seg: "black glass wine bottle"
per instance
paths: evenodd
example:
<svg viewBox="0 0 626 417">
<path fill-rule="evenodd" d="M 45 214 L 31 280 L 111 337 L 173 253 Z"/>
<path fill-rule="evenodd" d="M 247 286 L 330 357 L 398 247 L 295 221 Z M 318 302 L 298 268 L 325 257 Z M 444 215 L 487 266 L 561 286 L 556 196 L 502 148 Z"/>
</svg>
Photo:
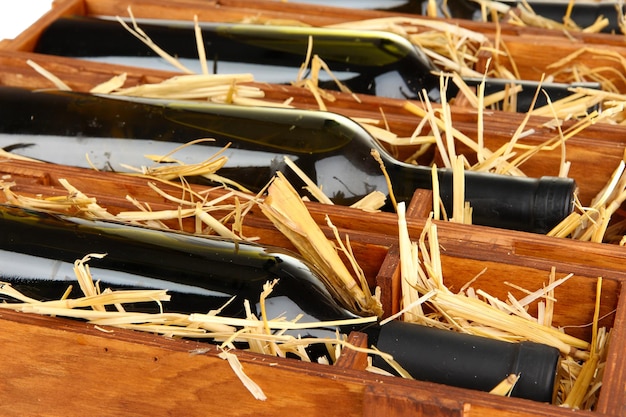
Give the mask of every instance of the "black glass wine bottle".
<svg viewBox="0 0 626 417">
<path fill-rule="evenodd" d="M 530 8 L 534 14 L 557 22 L 561 24 L 566 16 L 576 25 L 583 29 L 590 27 L 602 19 L 606 19 L 606 25 L 600 29 L 600 33 L 613 34 L 624 34 L 620 24 L 621 16 L 623 12 L 623 5 L 617 1 L 577 1 L 573 3 L 571 10 L 568 16 L 568 10 L 570 6 L 570 1 L 566 0 L 530 0 L 526 1 L 518 0 L 502 0 L 501 2 L 512 7 L 516 7 L 524 9 Z"/>
<path fill-rule="evenodd" d="M 312 44 L 312 53 L 318 55 L 328 64 L 334 75 L 354 92 L 396 98 L 416 97 L 425 89 L 432 100 L 439 101 L 439 79 L 431 73 L 437 69 L 426 56 L 405 38 L 390 32 L 286 26 L 216 23 L 202 23 L 201 28 L 209 67 L 216 73 L 252 73 L 259 82 L 288 83 L 296 80 L 301 66 L 305 59 L 310 37 Z M 42 33 L 34 50 L 39 53 L 62 56 L 78 57 L 142 67 L 163 68 L 163 60 L 150 48 L 134 37 L 116 20 L 88 17 L 63 17 L 52 22 Z M 201 73 L 192 21 L 136 20 L 144 32 L 161 48 L 170 53 L 191 70 Z M 335 83 L 323 70 L 320 74 L 320 88 L 338 89 Z"/>
<path fill-rule="evenodd" d="M 313 7 L 320 5 L 327 6 L 337 6 L 345 8 L 374 10 L 421 15 L 427 15 L 428 0 L 371 0 L 365 2 L 361 0 L 344 0 L 339 4 L 332 0 L 292 0 L 289 2 L 303 4 Z M 608 25 L 601 31 L 607 33 L 619 33 L 618 15 L 619 3 L 615 1 L 577 1 L 574 6 L 569 17 L 579 26 L 584 28 L 590 26 L 600 18 L 608 18 Z M 482 21 L 481 3 L 470 0 L 434 0 L 438 17 L 473 20 Z M 566 0 L 501 0 L 497 3 L 514 7 L 520 5 L 524 7 L 529 7 L 538 15 L 560 23 L 566 15 L 570 2 Z M 488 13 L 487 18 L 491 18 Z"/>
<path fill-rule="evenodd" d="M 293 109 L 266 108 L 97 96 L 83 93 L 51 91 L 34 92 L 12 87 L 0 87 L 0 147 L 31 157 L 59 164 L 120 170 L 122 162 L 138 167 L 146 165 L 147 159 L 132 160 L 132 155 L 140 159 L 145 153 L 166 155 L 179 144 L 206 137 L 216 140 L 192 146 L 176 154 L 176 158 L 186 163 L 202 162 L 229 143 L 233 143 L 224 154 L 230 159 L 220 174 L 254 191 L 260 191 L 278 171 L 282 171 L 296 188 L 300 188 L 301 180 L 285 165 L 284 156 L 289 156 L 336 204 L 350 205 L 376 189 L 388 195 L 387 185 L 379 164 L 371 155 L 372 148 L 379 152 L 392 182 L 394 194 L 398 201 L 410 201 L 416 189 L 432 189 L 431 168 L 402 163 L 392 158 L 369 133 L 351 119 L 333 113 Z M 537 179 L 471 172 L 465 173 L 465 198 L 473 207 L 473 222 L 477 224 L 542 233 L 547 232 L 569 214 L 573 208 L 575 182 L 571 179 L 547 177 Z M 440 195 L 448 213 L 452 213 L 453 191 L 452 170 L 438 169 Z"/>
<path fill-rule="evenodd" d="M 606 18 L 608 24 L 600 31 L 604 33 L 622 33 L 620 26 L 620 18 L 623 8 L 618 1 L 605 1 L 601 2 L 591 1 L 578 1 L 573 4 L 569 18 L 577 25 L 582 28 L 586 28 L 596 23 L 599 19 Z M 571 2 L 564 0 L 554 0 L 550 1 L 532 0 L 525 2 L 518 0 L 503 0 L 502 3 L 515 7 L 519 7 L 523 8 L 530 7 L 533 13 L 551 20 L 561 23 L 567 14 Z"/>
<path fill-rule="evenodd" d="M 250 301 L 253 314 L 261 315 L 257 302 L 266 282 L 279 279 L 266 301 L 268 317 L 285 316 L 290 319 L 302 313 L 301 323 L 356 318 L 354 314 L 336 302 L 322 282 L 316 268 L 295 255 L 283 249 L 243 242 L 164 231 L 100 221 L 93 221 L 0 205 L 0 281 L 7 282 L 26 295 L 39 300 L 56 300 L 63 295 L 74 276 L 72 263 L 90 253 L 107 253 L 104 258 L 90 260 L 90 272 L 103 289 L 167 289 L 172 301 L 163 302 L 164 312 L 203 313 L 221 308 L 234 296 L 220 314 L 227 317 L 245 317 L 243 300 Z M 338 328 L 343 332 L 359 330 L 368 334 L 371 342 L 393 353 L 397 360 L 415 378 L 473 389 L 490 390 L 509 374 L 521 374 L 512 395 L 539 401 L 550 401 L 554 384 L 559 353 L 556 348 L 530 342 L 510 343 L 399 322 L 381 325 L 374 323 L 358 328 L 347 326 Z M 127 311 L 159 312 L 159 306 L 148 304 L 125 305 Z"/>
<path fill-rule="evenodd" d="M 419 98 L 425 90 L 432 102 L 441 102 L 439 75 L 440 70 L 423 51 L 398 34 L 386 31 L 221 23 L 201 23 L 206 53 L 214 73 L 252 73 L 257 81 L 282 84 L 294 82 L 305 58 L 310 36 L 313 43 L 312 51 L 327 62 L 334 75 L 354 92 L 393 98 Z M 51 23 L 39 37 L 35 50 L 40 53 L 89 59 L 105 62 L 160 69 L 174 69 L 147 46 L 133 36 L 115 20 L 89 17 L 62 17 Z M 138 20 L 142 29 L 161 48 L 168 51 L 192 71 L 201 73 L 192 21 Z M 539 86 L 548 93 L 552 101 L 572 94 L 570 83 L 541 83 L 531 80 L 516 81 L 490 77 L 485 80 L 487 93 L 501 91 L 514 82 L 523 89 L 516 94 L 517 112 L 528 112 Z M 338 89 L 335 81 L 322 71 L 319 75 L 321 88 Z M 451 82 L 446 91 L 448 102 L 457 95 L 459 89 Z M 540 93 L 535 107 L 546 105 L 548 100 Z M 584 83 L 585 88 L 599 88 L 599 83 Z M 480 81 L 468 79 L 468 84 L 475 84 Z"/>
</svg>

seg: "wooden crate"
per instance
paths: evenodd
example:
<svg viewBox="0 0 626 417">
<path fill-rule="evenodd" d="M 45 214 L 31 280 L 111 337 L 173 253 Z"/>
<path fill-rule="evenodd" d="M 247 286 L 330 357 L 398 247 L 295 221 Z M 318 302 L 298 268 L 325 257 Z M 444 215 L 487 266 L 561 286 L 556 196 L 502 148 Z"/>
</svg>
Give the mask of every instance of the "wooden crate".
<svg viewBox="0 0 626 417">
<path fill-rule="evenodd" d="M 560 276 L 573 272 L 575 276 L 557 290 L 556 325 L 579 326 L 590 322 L 593 315 L 596 277 L 603 276 L 602 324 L 614 329 L 600 400 L 595 412 L 576 412 L 544 404 L 422 382 L 373 375 L 363 371 L 364 354 L 349 355 L 332 367 L 266 357 L 242 352 L 238 354 L 247 372 L 269 396 L 266 402 L 255 401 L 212 349 L 206 355 L 190 355 L 199 344 L 118 330 L 107 334 L 85 324 L 66 320 L 3 312 L 0 318 L 2 348 L 5 358 L 5 381 L 0 392 L 2 414 L 22 415 L 135 414 L 234 415 L 272 415 L 295 411 L 303 415 L 414 416 L 566 416 L 585 415 L 618 416 L 626 413 L 626 362 L 621 354 L 626 342 L 623 328 L 626 318 L 622 286 L 626 276 L 626 251 L 610 245 L 584 243 L 483 227 L 438 223 L 444 271 L 449 286 L 457 289 L 487 267 L 476 286 L 503 299 L 509 289 L 501 284 L 506 279 L 531 290 L 543 285 L 552 266 Z M 69 13 L 92 14 L 123 14 L 126 6 L 112 1 L 59 1 L 54 10 L 0 51 L 0 83 L 36 88 L 50 85 L 24 63 L 30 57 L 54 72 L 77 90 L 84 90 L 122 70 L 129 72 L 131 84 L 164 79 L 172 74 L 92 65 L 76 60 L 37 56 L 28 52 L 28 42 L 35 39 L 40 28 L 56 16 Z M 332 208 L 312 203 L 308 207 L 321 225 L 327 212 L 341 231 L 349 234 L 370 283 L 382 287 L 386 314 L 397 311 L 398 263 L 396 216 L 382 212 L 375 217 L 346 208 Z M 16 191 L 33 195 L 63 193 L 58 180 L 64 178 L 114 211 L 129 207 L 124 194 L 135 194 L 167 207 L 167 202 L 150 196 L 142 182 L 110 173 L 95 173 L 81 169 L 22 162 L 0 161 L 0 172 L 17 182 Z M 166 9 L 169 17 L 187 18 L 192 10 L 209 15 L 213 11 L 242 7 L 252 2 L 221 2 L 218 8 L 212 2 L 176 1 L 177 9 L 168 1 L 136 1 L 132 6 L 136 16 L 162 16 Z M 625 145 L 606 132 L 620 134 L 619 127 L 595 127 L 576 142 L 582 163 L 584 153 L 605 161 L 620 159 Z M 339 94 L 336 110 L 349 115 L 373 115 L 380 104 L 387 108 L 398 128 L 409 132 L 413 122 L 396 101 L 368 98 L 360 107 Z M 408 224 L 412 238 L 418 239 L 430 207 L 428 193 L 418 192 L 412 202 Z M 265 243 L 290 246 L 260 215 L 251 215 L 246 235 L 259 235 Z M 314 102 L 297 90 L 286 88 L 267 89 L 269 97 L 278 99 L 294 94 L 311 108 Z M 516 115 L 493 117 L 493 131 L 503 137 Z M 469 130 L 476 117 L 469 110 L 455 109 Z M 577 327 L 572 334 L 589 340 L 591 327 Z M 598 185 L 611 168 L 593 175 Z M 358 334 L 353 336 L 354 343 L 365 343 Z M 581 183 L 590 175 L 581 168 Z"/>
</svg>

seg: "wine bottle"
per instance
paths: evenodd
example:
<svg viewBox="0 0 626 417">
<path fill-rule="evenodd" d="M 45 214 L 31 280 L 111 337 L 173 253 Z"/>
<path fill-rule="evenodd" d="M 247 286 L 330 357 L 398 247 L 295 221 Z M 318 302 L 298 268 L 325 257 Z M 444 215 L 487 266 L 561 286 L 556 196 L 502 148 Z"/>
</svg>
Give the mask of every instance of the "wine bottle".
<svg viewBox="0 0 626 417">
<path fill-rule="evenodd" d="M 441 95 L 438 68 L 422 51 L 400 35 L 385 31 L 217 23 L 201 23 L 204 45 L 215 73 L 252 73 L 257 81 L 285 84 L 295 81 L 305 56 L 310 36 L 313 42 L 313 52 L 326 61 L 335 75 L 354 92 L 394 98 L 418 99 L 425 91 L 431 101 L 440 103 Z M 93 59 L 103 62 L 161 69 L 169 65 L 151 49 L 133 36 L 118 22 L 110 19 L 87 17 L 62 17 L 50 24 L 42 33 L 35 48 L 36 52 L 56 55 Z M 187 67 L 201 72 L 192 22 L 144 19 L 139 21 L 141 27 L 157 45 L 176 56 Z M 528 112 L 539 85 L 546 90 L 546 84 L 531 80 L 515 81 L 524 87 L 517 95 L 517 112 Z M 571 83 L 550 83 L 548 92 L 553 100 L 571 95 Z M 486 81 L 488 92 L 502 91 L 512 80 L 489 77 Z M 322 72 L 320 76 L 320 88 L 338 89 L 334 80 Z M 445 91 L 450 102 L 458 93 L 458 88 L 452 82 Z M 537 106 L 544 105 L 547 101 L 541 94 Z M 588 88 L 599 88 L 599 83 L 589 83 Z M 468 84 L 476 81 L 468 79 Z"/>
<path fill-rule="evenodd" d="M 392 182 L 394 193 L 398 201 L 410 201 L 416 189 L 432 189 L 432 176 L 430 168 L 400 162 L 394 159 L 359 125 L 350 119 L 334 113 L 310 110 L 248 107 L 205 103 L 150 100 L 111 96 L 107 97 L 74 92 L 44 91 L 35 92 L 13 87 L 0 87 L 0 146 L 29 157 L 67 165 L 121 169 L 120 163 L 132 164 L 131 155 L 166 154 L 179 144 L 206 137 L 216 140 L 186 148 L 185 153 L 176 154 L 177 159 L 190 163 L 203 161 L 229 143 L 230 147 L 224 154 L 230 159 L 220 174 L 254 191 L 260 191 L 278 171 L 282 171 L 296 188 L 300 188 L 301 181 L 285 164 L 283 156 L 288 155 L 336 204 L 349 205 L 376 189 L 388 195 L 387 185 L 379 164 L 371 155 L 372 148 L 379 152 Z M 473 207 L 473 223 L 483 225 L 542 233 L 547 232 L 569 214 L 573 208 L 575 181 L 566 178 L 544 177 L 538 179 L 506 176 L 487 173 L 465 172 L 465 198 Z M 439 169 L 437 173 L 440 186 L 440 195 L 448 213 L 452 213 L 453 187 L 451 170 Z M 170 144 L 166 150 L 157 147 Z M 137 166 L 146 165 L 143 160 Z"/>
<path fill-rule="evenodd" d="M 515 94 L 515 111 L 525 113 L 531 110 L 543 107 L 562 99 L 569 97 L 576 88 L 601 90 L 602 86 L 599 82 L 588 82 L 590 81 L 569 83 L 555 82 L 540 82 L 524 80 L 510 80 L 498 78 L 485 78 L 466 77 L 462 80 L 469 86 L 477 89 L 480 84 L 484 82 L 484 95 L 486 96 L 500 92 L 505 91 L 507 87 L 520 87 L 521 91 Z M 599 111 L 601 106 L 598 103 L 588 107 L 586 111 L 591 112 L 595 110 Z M 500 102 L 491 107 L 500 110 L 504 110 L 504 103 Z M 510 97 L 510 103 L 514 102 L 512 93 Z M 539 89 L 540 93 L 536 94 Z"/>
<path fill-rule="evenodd" d="M 601 1 L 603 2 L 578 0 L 575 3 L 571 11 L 570 18 L 575 24 L 583 28 L 591 26 L 599 19 L 604 17 L 608 19 L 608 25 L 601 30 L 605 33 L 613 33 L 622 34 L 619 22 L 621 12 L 623 8 L 618 2 L 614 1 Z M 555 21 L 561 23 L 566 15 L 570 2 L 566 0 L 556 0 L 550 1 L 530 0 L 527 5 L 532 9 L 535 14 Z M 503 0 L 503 3 L 513 6 L 526 7 L 522 1 Z"/>
<path fill-rule="evenodd" d="M 203 313 L 220 308 L 231 298 L 235 297 L 220 314 L 229 317 L 245 317 L 242 300 L 249 299 L 253 313 L 259 315 L 259 308 L 255 303 L 267 281 L 279 280 L 266 302 L 269 317 L 283 315 L 292 318 L 301 313 L 305 314 L 300 323 L 347 319 L 356 317 L 334 300 L 323 284 L 315 267 L 284 249 L 211 237 L 200 237 L 178 232 L 169 232 L 102 221 L 94 221 L 0 205 L 0 281 L 8 282 L 27 296 L 42 300 L 59 299 L 66 290 L 74 261 L 90 253 L 107 253 L 104 258 L 90 260 L 90 271 L 103 289 L 167 289 L 172 301 L 162 303 L 166 312 Z M 509 343 L 412 324 L 392 322 L 381 326 L 375 323 L 359 328 L 348 326 L 338 328 L 343 332 L 359 330 L 368 334 L 370 342 L 393 352 L 403 367 L 420 379 L 479 390 L 490 390 L 510 373 L 522 375 L 511 395 L 542 401 L 550 401 L 559 354 L 556 348 L 531 342 Z M 124 306 L 129 310 L 150 311 L 148 306 Z"/>
<path fill-rule="evenodd" d="M 583 27 L 591 26 L 597 19 L 604 17 L 608 19 L 608 25 L 602 31 L 606 33 L 619 33 L 618 15 L 619 5 L 617 1 L 610 1 L 577 0 L 573 8 L 570 17 L 578 26 Z M 339 6 L 344 8 L 376 10 L 391 12 L 426 15 L 429 0 L 344 0 Z M 437 17 L 463 19 L 478 21 L 482 20 L 481 6 L 480 2 L 469 0 L 435 0 L 437 12 Z M 528 6 L 538 15 L 552 20 L 556 22 L 562 22 L 567 13 L 570 0 L 528 0 L 523 2 L 519 0 L 499 0 L 499 3 L 513 7 L 520 5 L 524 7 Z M 307 4 L 312 7 L 320 5 L 327 6 L 337 6 L 337 2 L 330 0 L 290 0 L 291 3 Z M 492 18 L 488 14 L 487 18 Z"/>
<path fill-rule="evenodd" d="M 439 79 L 431 73 L 437 69 L 425 55 L 405 38 L 391 32 L 358 30 L 244 24 L 202 23 L 201 28 L 209 67 L 216 73 L 253 73 L 258 82 L 289 83 L 296 80 L 301 66 L 305 59 L 310 37 L 312 42 L 312 53 L 320 56 L 340 80 L 354 92 L 397 98 L 417 97 L 425 89 L 432 100 L 439 101 Z M 58 18 L 42 32 L 34 51 L 39 53 L 95 59 L 143 67 L 157 67 L 163 60 L 151 49 L 133 36 L 117 21 L 109 19 L 77 16 Z M 138 19 L 139 26 L 159 47 L 177 57 L 184 65 L 201 73 L 193 24 L 189 21 L 178 21 Z M 335 82 L 326 74 L 320 72 L 321 88 L 337 89 Z"/>
</svg>

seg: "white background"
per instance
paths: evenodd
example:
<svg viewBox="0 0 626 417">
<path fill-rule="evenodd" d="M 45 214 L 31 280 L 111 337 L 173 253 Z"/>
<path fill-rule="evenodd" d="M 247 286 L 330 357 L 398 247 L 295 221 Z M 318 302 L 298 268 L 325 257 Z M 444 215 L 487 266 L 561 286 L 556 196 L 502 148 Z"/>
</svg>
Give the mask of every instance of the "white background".
<svg viewBox="0 0 626 417">
<path fill-rule="evenodd" d="M 52 0 L 0 0 L 0 39 L 11 39 L 15 37 L 38 19 L 42 15 L 46 13 L 51 8 Z"/>
</svg>

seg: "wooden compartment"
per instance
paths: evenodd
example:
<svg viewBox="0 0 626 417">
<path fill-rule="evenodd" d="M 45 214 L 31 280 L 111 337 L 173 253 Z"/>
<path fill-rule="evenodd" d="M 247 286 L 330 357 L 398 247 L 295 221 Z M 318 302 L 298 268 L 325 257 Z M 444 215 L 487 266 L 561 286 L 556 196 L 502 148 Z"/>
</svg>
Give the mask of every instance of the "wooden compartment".
<svg viewBox="0 0 626 417">
<path fill-rule="evenodd" d="M 589 340 L 597 276 L 603 277 L 600 324 L 614 329 L 600 397 L 595 411 L 575 411 L 519 399 L 497 397 L 486 393 L 397 378 L 379 376 L 363 371 L 364 354 L 347 355 L 334 366 L 321 365 L 238 352 L 247 374 L 260 385 L 269 398 L 264 403 L 253 399 L 213 348 L 203 355 L 191 355 L 193 350 L 207 345 L 118 330 L 106 333 L 79 322 L 2 311 L 0 318 L 2 352 L 7 359 L 3 368 L 7 376 L 0 392 L 2 414 L 74 415 L 97 414 L 272 415 L 297 412 L 305 415 L 404 416 L 619 416 L 626 413 L 626 361 L 621 353 L 625 346 L 626 302 L 622 287 L 626 277 L 626 253 L 621 247 L 572 241 L 519 232 L 437 222 L 445 276 L 450 287 L 456 290 L 486 268 L 474 286 L 504 299 L 509 288 L 502 284 L 507 280 L 529 289 L 539 288 L 546 282 L 550 268 L 555 267 L 558 275 L 576 274 L 556 291 L 555 324 L 569 327 L 574 335 Z M 75 60 L 29 54 L 28 47 L 44 24 L 60 14 L 124 14 L 127 4 L 113 1 L 58 1 L 54 10 L 14 41 L 3 44 L 0 53 L 0 83 L 35 88 L 45 88 L 51 85 L 25 63 L 31 58 L 57 75 L 75 89 L 83 91 L 121 71 L 129 72 L 129 84 L 158 81 L 173 75 L 169 73 L 90 64 Z M 327 213 L 342 232 L 348 234 L 371 285 L 380 285 L 386 314 L 398 311 L 398 256 L 396 216 L 388 213 L 367 214 L 343 207 L 331 207 L 313 203 L 307 206 L 320 225 Z M 44 164 L 0 160 L 0 174 L 16 183 L 15 191 L 31 195 L 64 194 L 58 180 L 62 177 L 112 211 L 128 208 L 125 194 L 135 194 L 161 208 L 171 204 L 147 192 L 143 180 L 112 174 Z M 625 150 L 620 126 L 595 126 L 568 142 L 568 157 L 579 164 L 575 176 L 581 187 L 581 197 L 588 200 L 601 188 Z M 186 20 L 195 11 L 202 18 L 237 19 L 245 5 L 248 14 L 255 6 L 277 2 L 241 2 L 159 1 L 136 1 L 131 5 L 136 16 L 181 18 Z M 365 97 L 359 106 L 341 93 L 330 109 L 351 116 L 374 117 L 382 106 L 397 130 L 409 134 L 415 126 L 414 117 L 402 109 L 402 102 Z M 428 192 L 418 191 L 412 201 L 408 223 L 411 238 L 418 240 L 431 205 Z M 250 214 L 246 235 L 259 235 L 263 243 L 291 246 L 259 213 Z M 495 112 L 485 127 L 494 142 L 503 141 L 522 116 Z M 306 107 L 316 107 L 313 99 L 302 91 L 288 87 L 264 86 L 268 98 L 278 100 L 294 96 Z M 472 110 L 456 108 L 454 115 L 470 135 L 476 133 L 476 116 Z M 528 175 L 544 175 L 551 170 L 554 154 L 538 160 Z M 554 134 L 542 125 L 547 119 L 533 118 L 538 142 Z M 319 9 L 319 19 L 338 21 L 342 16 Z M 356 345 L 367 343 L 358 335 L 352 335 Z M 313 18 L 300 9 L 301 19 Z M 590 176 L 590 160 L 597 161 Z M 280 7 L 286 13 L 297 6 Z"/>
</svg>

